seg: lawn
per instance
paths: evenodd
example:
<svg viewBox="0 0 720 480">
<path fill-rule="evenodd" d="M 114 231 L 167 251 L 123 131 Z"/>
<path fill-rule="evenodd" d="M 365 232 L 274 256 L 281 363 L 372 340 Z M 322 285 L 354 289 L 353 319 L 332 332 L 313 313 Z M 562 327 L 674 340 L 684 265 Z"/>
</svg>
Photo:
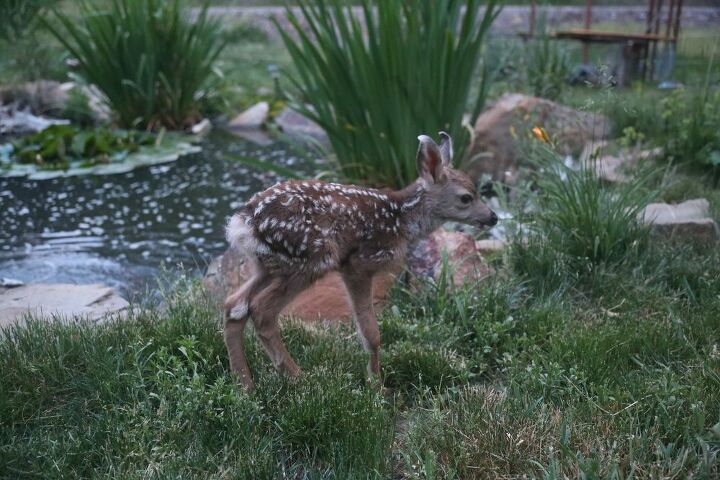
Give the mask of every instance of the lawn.
<svg viewBox="0 0 720 480">
<path fill-rule="evenodd" d="M 381 319 L 384 391 L 365 381 L 365 355 L 348 327 L 311 327 L 288 320 L 282 334 L 305 374 L 294 384 L 278 376 L 251 334 L 248 359 L 256 374 L 257 390 L 248 395 L 238 388 L 228 370 L 219 311 L 196 284 L 186 284 L 167 294 L 161 305 L 136 306 L 127 317 L 95 325 L 32 320 L 3 332 L 0 341 L 0 419 L 0 478 L 63 477 L 144 478 L 518 478 L 524 475 L 547 478 L 718 478 L 720 443 L 720 255 L 716 248 L 659 243 L 636 264 L 603 269 L 565 285 L 550 296 L 537 295 L 526 277 L 509 272 L 497 258 L 495 279 L 453 291 L 425 285 L 415 292 L 397 286 Z"/>
<path fill-rule="evenodd" d="M 532 227 L 525 238 L 510 238 L 508 248 L 487 259 L 493 274 L 476 284 L 453 285 L 445 274 L 436 282 L 402 281 L 395 285 L 380 316 L 382 385 L 366 381 L 367 358 L 350 325 L 308 325 L 289 318 L 283 324 L 283 339 L 305 374 L 293 382 L 276 374 L 250 327 L 247 354 L 257 388 L 249 394 L 238 387 L 228 365 L 219 306 L 196 280 L 179 271 L 173 287 L 136 304 L 124 316 L 93 324 L 81 321 L 27 319 L 0 332 L 0 478 L 318 478 L 361 479 L 584 478 L 720 478 L 720 248 L 681 236 L 669 239 L 656 237 L 636 222 L 634 208 L 651 198 L 672 203 L 701 197 L 709 199 L 711 217 L 720 222 L 720 164 L 712 163 L 720 151 L 720 104 L 716 33 L 692 30 L 692 43 L 678 51 L 678 77 L 687 87 L 669 92 L 641 83 L 628 88 L 565 86 L 562 69 L 546 73 L 560 77 L 554 100 L 573 107 L 607 114 L 615 124 L 613 147 L 664 147 L 665 153 L 656 164 L 646 165 L 629 185 L 609 186 L 582 172 L 563 176 L 553 168 L 523 173 L 517 185 L 490 185 L 506 209 Z M 248 23 L 225 19 L 221 34 L 229 44 L 219 57 L 211 95 L 198 108 L 217 123 L 262 98 L 281 104 L 270 64 L 292 75 L 292 58 L 277 38 Z M 514 38 L 493 38 L 483 57 L 495 74 L 488 102 L 509 91 L 532 93 L 526 45 Z M 68 71 L 59 42 L 40 36 L 55 62 L 27 67 L 4 55 L 0 79 L 2 83 L 42 77 L 66 80 Z M 545 144 L 534 155 L 557 157 Z M 565 54 L 576 60 L 580 49 L 571 45 Z M 290 81 L 282 76 L 279 88 L 288 88 Z"/>
</svg>

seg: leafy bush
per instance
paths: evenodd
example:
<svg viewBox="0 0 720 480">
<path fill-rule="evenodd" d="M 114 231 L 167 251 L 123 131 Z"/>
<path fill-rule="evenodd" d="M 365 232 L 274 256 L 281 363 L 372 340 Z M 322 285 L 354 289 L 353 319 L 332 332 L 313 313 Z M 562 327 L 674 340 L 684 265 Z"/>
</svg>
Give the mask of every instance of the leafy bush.
<svg viewBox="0 0 720 480">
<path fill-rule="evenodd" d="M 118 122 L 125 127 L 138 127 L 151 129 L 163 126 L 173 129 L 183 128 L 199 120 L 198 104 L 207 94 L 208 83 L 214 63 L 224 46 L 218 21 L 209 19 L 206 5 L 192 22 L 184 14 L 184 3 L 180 0 L 114 0 L 107 8 L 84 1 L 80 3 L 81 19 L 53 10 L 62 27 L 45 22 L 48 28 L 79 62 L 79 74 L 100 89 L 117 115 Z"/>
<path fill-rule="evenodd" d="M 707 86 L 699 91 L 688 94 L 680 90 L 662 100 L 662 117 L 665 123 L 666 155 L 675 162 L 688 165 L 701 170 L 710 170 L 714 174 L 716 183 L 720 176 L 720 92 L 713 92 Z"/>
<path fill-rule="evenodd" d="M 635 258 L 647 248 L 650 229 L 638 219 L 638 215 L 654 196 L 654 192 L 647 187 L 647 175 L 640 175 L 626 183 L 613 186 L 605 185 L 595 169 L 590 163 L 583 164 L 576 170 L 563 164 L 551 147 L 542 144 L 531 149 L 530 155 L 534 157 L 538 167 L 537 182 L 540 193 L 537 197 L 536 211 L 527 238 L 516 237 L 511 252 L 515 268 L 535 282 L 543 282 L 554 278 L 558 282 L 550 283 L 551 288 L 559 286 L 562 279 L 575 278 L 587 273 L 593 273 L 598 265 L 615 265 Z"/>
<path fill-rule="evenodd" d="M 293 99 L 295 108 L 318 123 L 328 134 L 342 173 L 350 179 L 394 186 L 403 185 L 416 178 L 415 154 L 417 134 L 446 130 L 454 137 L 459 159 L 470 137 L 461 122 L 467 108 L 471 111 L 471 124 L 484 104 L 487 75 L 477 76 L 485 35 L 499 11 L 494 0 L 487 1 L 485 14 L 479 19 L 481 2 L 477 0 L 448 0 L 407 2 L 402 0 L 361 0 L 357 2 L 364 13 L 362 23 L 354 14 L 349 14 L 345 0 L 299 0 L 300 18 L 290 8 L 286 12 L 292 28 L 288 33 L 277 25 L 297 70 L 297 79 L 293 81 L 299 95 Z"/>
<path fill-rule="evenodd" d="M 543 35 L 538 39 L 532 42 L 526 52 L 527 79 L 533 95 L 554 100 L 559 97 L 568 76 L 570 68 L 569 58 L 563 46 L 558 42 L 553 40 L 547 35 Z"/>
<path fill-rule="evenodd" d="M 57 2 L 57 0 L 3 0 L 0 4 L 0 16 L 3 20 L 0 24 L 0 38 L 8 42 L 14 42 L 26 35 L 28 31 L 33 25 L 38 16 L 42 10 L 52 4 Z"/>
</svg>

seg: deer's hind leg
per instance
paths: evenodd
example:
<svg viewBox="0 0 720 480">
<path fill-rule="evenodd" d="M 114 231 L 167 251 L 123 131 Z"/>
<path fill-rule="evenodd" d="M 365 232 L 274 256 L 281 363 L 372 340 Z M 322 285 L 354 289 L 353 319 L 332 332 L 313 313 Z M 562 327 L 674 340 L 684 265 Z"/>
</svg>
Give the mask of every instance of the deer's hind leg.
<svg viewBox="0 0 720 480">
<path fill-rule="evenodd" d="M 250 313 L 249 306 L 254 295 L 267 285 L 270 279 L 263 270 L 259 270 L 237 290 L 226 298 L 224 309 L 224 339 L 228 351 L 230 367 L 232 371 L 238 375 L 240 382 L 247 391 L 252 390 L 253 386 L 252 376 L 246 361 L 244 345 L 244 332 Z"/>
<path fill-rule="evenodd" d="M 288 304 L 309 285 L 310 281 L 298 276 L 292 276 L 288 278 L 275 278 L 261 291 L 252 299 L 250 304 L 251 314 L 257 334 L 270 358 L 275 369 L 292 377 L 300 376 L 301 371 L 288 352 L 281 338 L 278 317 L 283 308 Z"/>
</svg>

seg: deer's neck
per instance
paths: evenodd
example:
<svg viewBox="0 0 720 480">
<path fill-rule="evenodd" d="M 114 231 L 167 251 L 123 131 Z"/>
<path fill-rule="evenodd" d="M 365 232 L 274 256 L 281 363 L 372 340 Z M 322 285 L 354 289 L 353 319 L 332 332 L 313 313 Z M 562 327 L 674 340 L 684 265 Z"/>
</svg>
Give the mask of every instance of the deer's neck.
<svg viewBox="0 0 720 480">
<path fill-rule="evenodd" d="M 410 241 L 416 240 L 425 237 L 440 226 L 442 222 L 436 218 L 432 213 L 434 205 L 422 181 L 418 181 L 401 190 L 395 192 L 395 197 L 400 206 L 400 219 L 402 230 L 402 234 Z"/>
</svg>

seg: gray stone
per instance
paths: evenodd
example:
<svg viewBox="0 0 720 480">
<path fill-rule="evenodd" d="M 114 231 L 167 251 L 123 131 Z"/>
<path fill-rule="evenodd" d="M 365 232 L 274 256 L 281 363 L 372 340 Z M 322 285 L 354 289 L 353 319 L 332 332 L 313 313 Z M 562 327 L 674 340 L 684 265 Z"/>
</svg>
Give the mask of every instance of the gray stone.
<svg viewBox="0 0 720 480">
<path fill-rule="evenodd" d="M 25 285 L 22 281 L 15 279 L 9 278 L 5 278 L 4 276 L 0 282 L 0 287 L 9 288 L 14 288 L 19 287 Z"/>
<path fill-rule="evenodd" d="M 256 129 L 262 127 L 269 119 L 270 108 L 269 103 L 265 101 L 261 101 L 241 113 L 232 120 L 228 125 L 229 130 Z"/>
<path fill-rule="evenodd" d="M 212 124 L 209 119 L 205 118 L 194 125 L 190 128 L 190 132 L 194 135 L 202 136 L 206 135 L 210 132 L 212 128 Z"/>
<path fill-rule="evenodd" d="M 709 202 L 705 199 L 694 199 L 677 204 L 655 203 L 649 204 L 640 214 L 640 218 L 647 224 L 651 225 L 653 232 L 659 236 L 684 239 L 692 239 L 702 242 L 711 243 L 720 239 L 720 229 L 715 221 L 709 215 Z"/>
<path fill-rule="evenodd" d="M 476 248 L 481 255 L 490 255 L 495 254 L 504 250 L 507 246 L 507 242 L 503 240 L 497 239 L 483 239 L 475 242 Z"/>
<path fill-rule="evenodd" d="M 632 179 L 628 174 L 628 170 L 638 165 L 641 161 L 654 159 L 662 155 L 664 151 L 660 147 L 648 150 L 628 149 L 622 149 L 615 155 L 603 154 L 602 151 L 606 146 L 606 142 L 588 143 L 580 156 L 581 162 L 593 168 L 596 172 L 599 178 L 611 183 L 627 183 Z"/>
<path fill-rule="evenodd" d="M 98 321 L 112 314 L 119 314 L 129 306 L 128 302 L 117 294 L 113 288 L 98 284 L 79 285 L 75 284 L 30 284 L 10 289 L 0 287 L 0 326 L 5 326 L 18 322 L 23 322 L 25 317 L 29 315 L 44 318 L 57 318 L 63 320 L 71 320 L 77 318 L 87 319 L 93 321 Z"/>
<path fill-rule="evenodd" d="M 546 99 L 520 94 L 506 94 L 479 116 L 474 127 L 474 137 L 468 154 L 461 167 L 477 180 L 484 174 L 489 174 L 493 179 L 512 182 L 519 166 L 523 164 L 522 152 L 518 147 L 518 138 L 529 138 L 532 127 L 541 126 L 554 141 L 556 148 L 561 154 L 568 155 L 580 153 L 587 143 L 596 142 L 610 134 L 610 124 L 608 118 L 601 114 L 577 111 Z"/>
<path fill-rule="evenodd" d="M 325 132 L 318 124 L 301 114 L 289 108 L 284 108 L 274 120 L 276 125 L 287 135 L 303 140 L 310 138 L 325 144 L 330 144 Z"/>
</svg>

